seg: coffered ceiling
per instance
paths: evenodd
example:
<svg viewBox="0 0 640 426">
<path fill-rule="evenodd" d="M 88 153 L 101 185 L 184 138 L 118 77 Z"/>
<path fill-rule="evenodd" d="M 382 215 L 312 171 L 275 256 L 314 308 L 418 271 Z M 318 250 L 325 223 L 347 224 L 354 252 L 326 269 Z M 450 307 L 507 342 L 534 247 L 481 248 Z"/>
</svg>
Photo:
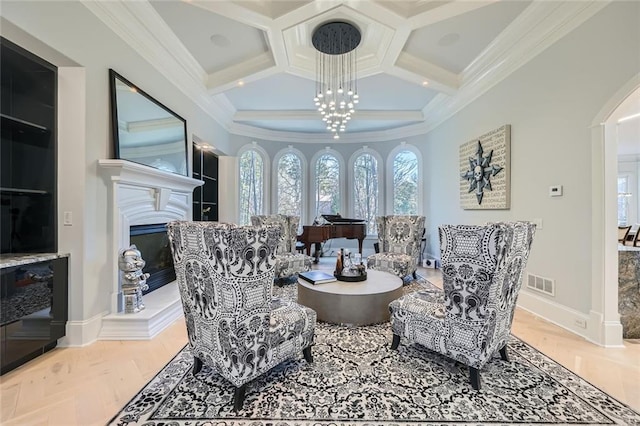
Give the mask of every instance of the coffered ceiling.
<svg viewBox="0 0 640 426">
<path fill-rule="evenodd" d="M 317 26 L 328 21 L 348 21 L 360 29 L 363 41 L 356 50 L 360 102 L 343 138 L 344 142 L 395 139 L 423 133 L 457 111 L 602 8 L 607 2 L 601 1 L 472 0 L 405 0 L 395 1 L 281 0 L 213 1 L 145 0 L 135 1 L 86 2 L 87 7 L 112 28 L 232 133 L 267 139 L 302 142 L 330 141 L 331 137 L 314 106 L 316 52 L 311 43 L 311 35 Z"/>
</svg>

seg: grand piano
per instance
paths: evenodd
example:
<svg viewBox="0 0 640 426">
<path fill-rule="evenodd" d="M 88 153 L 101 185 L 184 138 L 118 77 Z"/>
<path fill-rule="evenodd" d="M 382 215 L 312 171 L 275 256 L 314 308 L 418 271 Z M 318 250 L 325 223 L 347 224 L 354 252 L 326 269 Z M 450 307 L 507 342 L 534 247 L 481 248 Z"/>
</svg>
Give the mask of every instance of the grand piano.
<svg viewBox="0 0 640 426">
<path fill-rule="evenodd" d="M 320 244 L 330 239 L 339 238 L 358 239 L 358 245 L 359 253 L 362 254 L 362 248 L 363 242 L 366 236 L 366 225 L 363 220 L 343 218 L 338 215 L 322 215 L 328 223 L 320 225 L 303 226 L 303 233 L 297 236 L 297 240 L 304 243 L 307 255 L 310 255 L 311 245 L 315 243 L 315 248 L 314 263 L 318 263 L 320 252 Z"/>
</svg>

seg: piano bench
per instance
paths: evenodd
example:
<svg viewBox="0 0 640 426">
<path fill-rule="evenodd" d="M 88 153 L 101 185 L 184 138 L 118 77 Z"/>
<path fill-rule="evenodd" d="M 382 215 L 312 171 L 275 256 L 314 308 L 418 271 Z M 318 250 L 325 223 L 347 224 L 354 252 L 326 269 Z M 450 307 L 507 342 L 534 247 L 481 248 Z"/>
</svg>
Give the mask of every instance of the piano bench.
<svg viewBox="0 0 640 426">
<path fill-rule="evenodd" d="M 305 248 L 305 244 L 303 242 L 297 241 L 295 247 L 296 251 L 299 253 L 304 253 Z"/>
</svg>

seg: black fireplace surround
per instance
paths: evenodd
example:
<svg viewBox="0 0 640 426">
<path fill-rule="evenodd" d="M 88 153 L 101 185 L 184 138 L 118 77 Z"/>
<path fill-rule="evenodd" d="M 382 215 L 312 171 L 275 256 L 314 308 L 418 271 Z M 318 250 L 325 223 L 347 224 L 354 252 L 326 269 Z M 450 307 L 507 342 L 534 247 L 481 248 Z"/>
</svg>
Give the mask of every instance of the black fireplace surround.
<svg viewBox="0 0 640 426">
<path fill-rule="evenodd" d="M 138 225 L 130 227 L 130 243 L 136 245 L 146 263 L 143 272 L 151 274 L 147 282 L 149 288 L 142 294 L 147 294 L 175 280 L 176 277 L 166 229 L 166 224 L 153 224 L 149 225 Z"/>
</svg>

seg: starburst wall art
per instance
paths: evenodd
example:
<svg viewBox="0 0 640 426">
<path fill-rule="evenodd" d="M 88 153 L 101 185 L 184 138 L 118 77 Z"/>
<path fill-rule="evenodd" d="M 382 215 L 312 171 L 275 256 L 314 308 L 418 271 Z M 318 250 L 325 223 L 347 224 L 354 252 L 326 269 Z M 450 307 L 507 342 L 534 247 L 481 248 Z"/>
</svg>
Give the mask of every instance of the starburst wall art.
<svg viewBox="0 0 640 426">
<path fill-rule="evenodd" d="M 504 125 L 460 146 L 460 201 L 462 209 L 510 209 L 510 125 Z"/>
</svg>

